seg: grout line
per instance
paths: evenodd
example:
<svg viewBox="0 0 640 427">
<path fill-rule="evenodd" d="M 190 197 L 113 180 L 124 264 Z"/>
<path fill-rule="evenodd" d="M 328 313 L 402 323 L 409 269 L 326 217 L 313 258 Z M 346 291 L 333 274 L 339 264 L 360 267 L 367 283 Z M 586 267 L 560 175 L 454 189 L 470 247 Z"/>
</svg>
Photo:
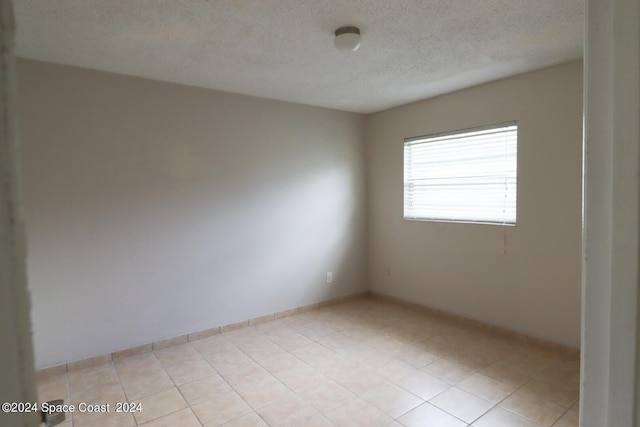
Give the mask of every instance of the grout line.
<svg viewBox="0 0 640 427">
<path fill-rule="evenodd" d="M 171 376 L 167 371 L 167 374 L 171 380 L 183 399 L 186 403 L 188 408 L 193 414 L 196 419 L 201 426 L 204 426 L 204 424 L 197 415 L 192 406 L 190 402 L 187 400 L 179 386 L 177 385 Z M 201 360 L 202 360 L 213 369 L 216 374 L 219 375 L 217 371 L 201 353 L 197 349 L 192 346 L 190 340 L 183 344 L 187 345 L 197 353 Z M 209 377 L 208 376 L 185 383 L 181 385 L 189 384 L 200 380 Z M 160 362 L 166 372 L 166 367 L 162 364 L 162 360 Z"/>
<path fill-rule="evenodd" d="M 122 391 L 126 401 L 131 404 L 131 402 L 122 384 L 122 380 L 113 360 L 108 364 L 112 365 L 113 368 L 117 378 L 118 378 L 118 384 L 120 387 Z M 134 421 L 136 427 L 138 427 L 138 422 L 135 416 L 136 415 L 131 414 Z"/>
<path fill-rule="evenodd" d="M 464 326 L 476 330 L 488 332 L 494 335 L 508 338 L 512 340 L 559 354 L 565 356 L 573 358 L 579 358 L 580 354 L 580 350 L 569 346 L 538 338 L 519 332 L 478 320 L 470 318 L 443 310 L 416 303 L 410 302 L 385 294 L 374 292 L 370 292 L 370 298 L 377 300 L 384 301 L 407 308 L 415 312 L 426 314 L 434 317 L 452 321 L 455 324 Z"/>
<path fill-rule="evenodd" d="M 154 351 L 153 345 L 173 340 L 177 340 L 185 336 L 187 337 L 187 342 L 195 341 L 217 335 L 223 333 L 223 328 L 227 329 L 227 332 L 252 326 L 252 321 L 257 325 L 262 324 L 303 313 L 323 308 L 368 298 L 371 294 L 368 292 L 360 292 L 354 294 L 335 298 L 294 308 L 233 323 L 206 329 L 200 331 L 184 334 L 178 336 L 143 344 L 87 358 L 35 370 L 36 374 L 47 375 L 51 375 L 44 372 L 62 370 L 67 372 L 71 370 L 80 369 L 100 365 L 108 362 L 101 362 L 98 360 L 105 360 L 114 361 L 114 354 L 116 359 L 138 354 L 145 354 Z M 74 366 L 79 366 L 76 368 L 68 369 Z M 143 348 L 149 348 L 145 352 Z M 174 345 L 169 345 L 163 349 Z M 194 339 L 189 338 L 193 335 Z M 173 344 L 178 345 L 183 343 Z"/>
<path fill-rule="evenodd" d="M 70 384 L 69 371 L 65 372 L 65 381 L 67 388 L 67 395 L 69 398 L 69 402 L 65 403 L 71 404 L 73 398 L 71 394 L 71 386 Z M 71 427 L 73 427 L 75 422 L 74 417 L 74 412 L 70 414 L 71 423 Z M 65 414 L 65 418 L 66 420 L 66 416 Z"/>
<path fill-rule="evenodd" d="M 173 379 L 166 370 L 165 366 L 162 363 L 153 350 L 149 353 L 151 353 L 155 359 L 160 365 L 163 371 L 167 376 L 170 380 L 176 390 L 181 396 L 189 408 L 191 410 L 189 403 L 184 397 Z M 169 413 L 168 413 L 156 418 L 150 419 L 146 421 L 142 425 L 169 415 L 174 414 L 186 408 L 181 408 Z M 138 401 L 140 401 L 145 398 L 159 394 L 171 390 L 169 389 L 165 390 L 161 390 L 139 398 Z M 136 426 L 140 427 L 140 425 L 134 415 L 134 421 L 136 422 Z M 147 354 L 146 352 L 141 354 Z"/>
<path fill-rule="evenodd" d="M 214 365 L 195 348 L 194 349 L 202 358 L 231 389 L 248 405 L 253 411 L 255 413 L 262 418 L 255 408 L 240 394 L 236 388 L 232 386 L 222 373 L 216 369 Z M 222 331 L 220 331 L 220 336 L 228 343 L 232 345 L 248 357 L 250 357 L 240 349 L 232 342 L 228 339 Z M 192 409 L 199 422 L 203 425 L 205 424 L 202 421 Z M 185 400 L 191 409 L 191 404 L 185 399 Z M 236 418 L 237 419 L 248 414 L 244 414 Z M 223 423 L 225 424 L 234 420 L 230 420 Z M 194 382 L 199 380 L 195 380 Z"/>
<path fill-rule="evenodd" d="M 573 405 L 573 403 L 569 408 L 564 411 L 554 422 L 551 426 L 552 427 L 556 425 L 562 417 L 564 417 L 571 409 Z"/>
<path fill-rule="evenodd" d="M 328 381 L 333 381 L 345 389 L 356 398 L 376 408 L 390 418 L 396 420 L 426 403 L 439 409 L 458 419 L 458 417 L 435 405 L 431 401 L 454 387 L 463 390 L 457 386 L 462 382 L 474 375 L 479 374 L 485 375 L 495 381 L 506 384 L 500 379 L 484 373 L 483 370 L 501 362 L 514 363 L 521 359 L 513 356 L 526 355 L 525 351 L 530 348 L 529 344 L 510 337 L 506 337 L 517 346 L 501 347 L 497 341 L 496 353 L 492 353 L 496 359 L 473 370 L 461 380 L 454 383 L 450 383 L 427 373 L 422 369 L 441 360 L 445 360 L 461 351 L 466 354 L 473 349 L 462 346 L 453 350 L 448 350 L 437 356 L 426 349 L 421 349 L 435 356 L 433 360 L 421 367 L 417 367 L 410 363 L 404 362 L 396 357 L 397 351 L 393 351 L 393 347 L 385 346 L 385 342 L 376 342 L 377 346 L 372 346 L 368 343 L 382 333 L 394 340 L 393 328 L 387 328 L 391 323 L 382 322 L 376 323 L 376 327 L 371 329 L 372 335 L 365 333 L 361 335 L 350 336 L 344 333 L 348 329 L 340 328 L 340 324 L 356 321 L 363 310 L 353 310 L 351 315 L 344 315 L 340 311 L 321 307 L 318 311 L 314 310 L 315 314 L 309 314 L 299 313 L 292 316 L 292 323 L 282 325 L 285 333 L 274 335 L 264 335 L 259 328 L 260 324 L 252 324 L 246 327 L 251 334 L 255 333 L 256 337 L 276 346 L 282 351 L 264 356 L 259 354 L 259 358 L 253 357 L 242 348 L 243 342 L 235 343 L 228 338 L 229 331 L 220 334 L 222 342 L 228 344 L 245 356 L 251 362 L 243 363 L 229 370 L 228 374 L 249 363 L 254 363 L 266 371 L 275 380 L 296 396 L 306 402 L 301 396 L 309 387 L 297 392 L 268 370 L 263 363 L 265 359 L 281 355 L 293 356 L 303 365 L 319 373 Z M 375 367 L 370 367 L 365 363 L 367 371 L 384 379 L 385 383 L 394 385 L 419 398 L 421 403 L 394 418 L 376 405 L 365 399 L 361 393 L 357 393 L 346 387 L 333 376 L 325 373 L 324 369 L 313 367 L 293 352 L 313 344 L 318 345 L 334 354 L 342 360 L 363 364 L 359 359 L 352 359 L 351 352 L 345 351 L 349 348 L 339 345 L 334 350 L 335 342 L 329 342 L 330 346 L 323 344 L 325 338 L 334 336 L 341 339 L 346 338 L 352 343 L 362 344 L 362 350 L 384 353 L 385 358 L 397 360 L 413 368 L 448 384 L 447 388 L 426 400 L 410 391 L 397 382 L 411 372 L 394 379 L 379 374 Z M 266 422 L 258 410 L 278 402 L 273 402 L 259 408 L 254 408 L 227 379 L 190 341 L 176 345 L 187 344 L 189 348 L 196 352 L 199 360 L 203 360 L 219 377 L 254 411 L 240 416 L 241 418 L 252 412 Z M 488 413 L 498 407 L 521 418 L 534 422 L 530 419 L 501 406 L 503 402 L 532 382 L 537 379 L 533 376 L 526 374 L 527 378 L 512 391 L 496 403 L 488 401 L 492 406 L 478 417 L 471 423 L 462 420 L 466 425 L 470 425 L 483 417 Z M 290 336 L 298 333 L 310 342 L 287 350 L 273 340 L 273 336 Z M 151 349 L 152 356 L 169 378 L 173 386 L 183 399 L 190 410 L 196 417 L 202 426 L 202 422 L 196 415 L 191 404 L 185 397 L 157 353 L 160 349 L 155 350 Z M 420 350 L 416 345 L 430 340 L 437 337 L 446 337 L 446 329 L 420 341 L 410 342 L 395 338 L 402 343 Z M 119 373 L 116 367 L 116 359 L 108 362 L 114 370 L 125 399 L 129 401 Z M 73 400 L 70 382 L 70 372 L 65 371 L 65 382 L 69 399 Z M 473 333 L 478 330 L 472 324 L 462 324 L 463 328 Z M 176 413 L 186 408 L 180 409 L 144 422 L 150 422 Z M 572 404 L 559 415 L 554 424 L 570 411 L 574 404 Z M 318 410 L 307 402 L 322 418 L 331 422 L 325 413 Z M 334 411 L 352 402 L 352 400 L 340 404 L 326 413 Z M 401 327 L 412 320 L 408 319 L 392 326 Z M 464 334 L 456 335 L 451 339 L 464 340 Z M 181 385 L 188 384 L 199 381 L 211 375 L 208 375 Z M 484 400 L 485 398 L 473 392 L 464 390 L 464 391 Z M 167 391 L 162 390 L 143 397 L 138 400 Z M 361 301 L 375 301 L 375 299 L 363 299 Z M 138 420 L 134 417 L 135 425 L 139 426 Z M 70 425 L 74 426 L 74 421 L 72 416 Z M 337 317 L 340 323 L 332 322 Z M 439 326 L 448 327 L 448 322 Z M 536 353 L 531 354 L 536 357 L 541 356 Z M 505 351 L 497 352 L 498 348 Z M 492 338 L 497 334 L 491 333 Z M 560 352 L 554 352 L 560 356 Z M 555 403 L 554 399 L 549 401 Z"/>
</svg>

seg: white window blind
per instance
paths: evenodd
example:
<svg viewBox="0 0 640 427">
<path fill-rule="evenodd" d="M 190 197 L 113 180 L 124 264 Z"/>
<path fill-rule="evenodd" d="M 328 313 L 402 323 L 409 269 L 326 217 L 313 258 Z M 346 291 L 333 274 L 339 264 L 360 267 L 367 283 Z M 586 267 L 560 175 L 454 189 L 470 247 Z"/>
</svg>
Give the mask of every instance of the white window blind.
<svg viewBox="0 0 640 427">
<path fill-rule="evenodd" d="M 404 144 L 404 219 L 444 221 L 472 222 L 516 225 L 517 173 L 517 123 L 511 122 L 497 125 L 407 139 Z"/>
</svg>

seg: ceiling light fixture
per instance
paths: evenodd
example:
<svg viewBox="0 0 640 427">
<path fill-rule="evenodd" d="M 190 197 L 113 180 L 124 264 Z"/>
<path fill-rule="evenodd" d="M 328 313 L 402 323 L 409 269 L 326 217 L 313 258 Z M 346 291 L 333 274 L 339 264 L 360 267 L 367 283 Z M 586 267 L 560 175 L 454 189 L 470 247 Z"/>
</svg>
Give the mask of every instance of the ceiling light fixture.
<svg viewBox="0 0 640 427">
<path fill-rule="evenodd" d="M 352 26 L 346 26 L 344 27 L 338 28 L 335 32 L 334 44 L 338 50 L 345 51 L 353 51 L 357 50 L 360 46 L 361 40 L 360 29 L 356 27 Z"/>
</svg>

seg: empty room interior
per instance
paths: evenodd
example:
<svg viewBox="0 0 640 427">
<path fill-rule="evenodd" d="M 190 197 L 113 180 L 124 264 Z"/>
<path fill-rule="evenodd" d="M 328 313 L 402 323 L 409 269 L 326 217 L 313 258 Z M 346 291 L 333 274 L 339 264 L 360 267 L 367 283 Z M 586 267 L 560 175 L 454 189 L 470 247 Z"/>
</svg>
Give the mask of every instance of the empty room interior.
<svg viewBox="0 0 640 427">
<path fill-rule="evenodd" d="M 580 391 L 583 123 L 584 2 L 487 1 L 473 7 L 466 1 L 347 2 L 277 1 L 15 1 L 17 104 L 28 277 L 38 400 L 65 399 L 65 426 L 476 426 L 578 426 Z M 487 157 L 501 170 L 488 172 L 490 183 L 475 181 L 465 169 Z M 430 180 L 420 176 L 443 169 L 445 174 Z M 507 128 L 513 145 L 502 144 Z M 470 145 L 454 145 L 465 137 Z"/>
</svg>

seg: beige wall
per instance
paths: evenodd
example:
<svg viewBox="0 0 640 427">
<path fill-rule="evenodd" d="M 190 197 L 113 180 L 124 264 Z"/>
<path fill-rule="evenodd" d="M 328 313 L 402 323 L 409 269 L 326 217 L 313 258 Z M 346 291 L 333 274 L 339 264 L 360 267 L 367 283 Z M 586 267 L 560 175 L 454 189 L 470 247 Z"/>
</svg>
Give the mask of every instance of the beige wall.
<svg viewBox="0 0 640 427">
<path fill-rule="evenodd" d="M 581 168 L 582 126 L 582 62 L 574 62 L 495 82 L 368 116 L 366 127 L 369 203 L 369 284 L 374 291 L 480 320 L 578 348 L 580 341 L 581 274 Z M 407 221 L 403 220 L 403 138 L 502 122 L 518 121 L 518 214 L 516 227 Z"/>
<path fill-rule="evenodd" d="M 352 114 L 26 60 L 18 61 L 20 117 L 30 286 L 37 367 L 55 365 L 365 290 L 377 291 L 576 347 L 580 339 L 580 305 L 582 62 L 576 62 L 484 85 L 369 116 Z M 403 138 L 517 119 L 519 127 L 518 226 L 514 227 L 403 221 L 402 216 L 402 146 Z M 334 284 L 325 284 L 325 272 L 334 272 Z"/>
<path fill-rule="evenodd" d="M 365 290 L 365 211 L 363 117 L 358 115 L 32 61 L 22 60 L 18 63 L 20 128 L 28 251 L 28 273 L 33 305 L 32 314 L 37 368 L 68 362 Z M 325 284 L 326 271 L 333 271 L 334 283 Z"/>
</svg>

